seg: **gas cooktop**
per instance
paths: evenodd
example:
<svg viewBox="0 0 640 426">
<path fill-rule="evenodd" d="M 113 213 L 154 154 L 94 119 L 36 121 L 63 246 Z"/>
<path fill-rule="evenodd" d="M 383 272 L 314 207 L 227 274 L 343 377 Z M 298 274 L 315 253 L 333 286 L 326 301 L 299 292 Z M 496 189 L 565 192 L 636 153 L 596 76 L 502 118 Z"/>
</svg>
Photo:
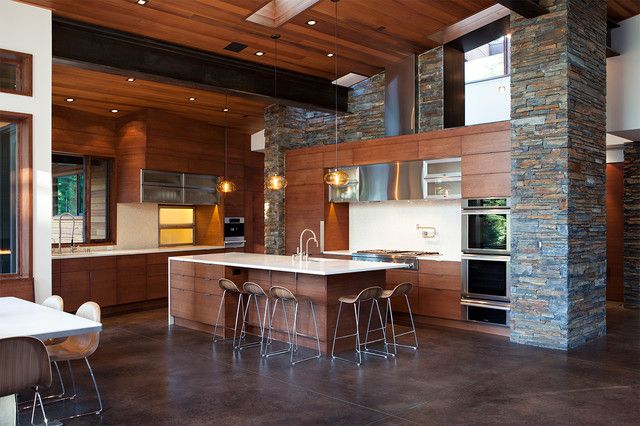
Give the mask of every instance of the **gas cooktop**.
<svg viewBox="0 0 640 426">
<path fill-rule="evenodd" d="M 417 270 L 419 267 L 418 256 L 437 255 L 441 254 L 437 252 L 396 250 L 376 249 L 372 250 L 361 250 L 352 254 L 352 259 L 357 260 L 390 262 L 407 264 L 408 269 Z"/>
<path fill-rule="evenodd" d="M 376 249 L 370 250 L 360 250 L 355 253 L 362 254 L 389 255 L 396 256 L 402 256 L 413 257 L 431 255 L 438 255 L 441 253 L 437 252 L 420 251 L 398 250 Z"/>
</svg>

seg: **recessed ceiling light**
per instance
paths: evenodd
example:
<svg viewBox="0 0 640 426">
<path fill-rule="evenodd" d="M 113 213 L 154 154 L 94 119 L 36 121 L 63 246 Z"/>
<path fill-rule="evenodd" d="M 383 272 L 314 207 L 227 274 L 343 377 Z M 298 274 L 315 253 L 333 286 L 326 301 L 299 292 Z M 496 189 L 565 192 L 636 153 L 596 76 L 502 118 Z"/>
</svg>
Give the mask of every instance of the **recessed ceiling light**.
<svg viewBox="0 0 640 426">
<path fill-rule="evenodd" d="M 317 21 L 315 20 L 309 20 L 305 23 L 310 26 L 316 25 Z"/>
<path fill-rule="evenodd" d="M 195 97 L 189 97 L 188 100 L 191 101 L 196 101 L 197 98 Z"/>
<path fill-rule="evenodd" d="M 70 98 L 66 98 L 66 102 L 74 102 L 75 100 L 75 98 L 68 97 Z"/>
<path fill-rule="evenodd" d="M 134 82 L 136 79 L 133 77 L 128 77 L 127 80 L 129 82 Z"/>
<path fill-rule="evenodd" d="M 255 55 L 258 56 L 264 56 L 265 54 L 265 52 L 263 51 L 259 51 L 255 52 Z"/>
<path fill-rule="evenodd" d="M 145 5 L 147 2 L 148 4 L 148 0 L 137 0 L 137 4 L 141 5 Z"/>
<path fill-rule="evenodd" d="M 327 53 L 326 56 L 329 57 L 333 57 L 334 55 L 334 53 L 330 52 L 331 53 Z"/>
<path fill-rule="evenodd" d="M 229 108 L 225 108 L 224 107 L 223 112 L 228 112 L 229 110 Z"/>
<path fill-rule="evenodd" d="M 120 111 L 117 109 L 111 109 L 110 112 L 113 113 L 117 113 Z"/>
</svg>

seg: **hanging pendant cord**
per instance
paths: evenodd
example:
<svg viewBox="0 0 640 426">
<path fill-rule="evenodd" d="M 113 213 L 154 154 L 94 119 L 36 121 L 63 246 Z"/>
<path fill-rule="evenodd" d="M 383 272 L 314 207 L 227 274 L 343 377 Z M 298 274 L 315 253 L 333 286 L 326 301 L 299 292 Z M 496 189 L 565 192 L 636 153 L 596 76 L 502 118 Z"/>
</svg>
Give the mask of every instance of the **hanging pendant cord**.
<svg viewBox="0 0 640 426">
<path fill-rule="evenodd" d="M 228 95 L 229 94 L 225 93 L 225 160 L 224 175 L 225 181 L 227 178 L 227 169 L 228 147 Z"/>
<path fill-rule="evenodd" d="M 332 0 L 335 5 L 335 17 L 334 40 L 334 71 L 335 79 L 334 83 L 335 101 L 335 149 L 336 171 L 338 168 L 338 86 L 337 82 L 338 76 L 338 46 L 337 42 L 338 34 L 338 0 Z"/>
</svg>

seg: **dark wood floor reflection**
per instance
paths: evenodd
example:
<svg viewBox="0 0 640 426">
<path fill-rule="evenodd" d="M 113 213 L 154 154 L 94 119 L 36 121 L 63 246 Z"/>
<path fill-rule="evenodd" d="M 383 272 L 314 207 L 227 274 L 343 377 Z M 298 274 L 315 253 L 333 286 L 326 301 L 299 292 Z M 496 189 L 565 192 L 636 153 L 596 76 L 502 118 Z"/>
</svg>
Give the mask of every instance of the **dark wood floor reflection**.
<svg viewBox="0 0 640 426">
<path fill-rule="evenodd" d="M 512 344 L 504 338 L 434 327 L 420 330 L 420 352 L 403 351 L 397 359 L 385 360 L 371 357 L 361 368 L 325 358 L 290 367 L 285 357 L 258 359 L 256 348 L 234 354 L 229 343 L 212 344 L 210 335 L 166 325 L 166 311 L 162 310 L 105 318 L 100 347 L 91 359 L 103 397 L 105 410 L 102 416 L 70 420 L 67 424 L 112 424 L 119 425 L 174 424 L 278 424 L 479 424 L 483 423 L 562 424 L 580 423 L 637 424 L 640 413 L 640 313 L 610 306 L 608 313 L 608 336 L 569 353 Z M 79 362 L 75 367 L 81 393 L 77 409 L 87 408 L 94 402 L 89 380 Z M 47 408 L 50 418 L 56 418 L 62 409 L 74 409 L 71 405 Z M 20 423 L 29 424 L 26 413 Z"/>
</svg>

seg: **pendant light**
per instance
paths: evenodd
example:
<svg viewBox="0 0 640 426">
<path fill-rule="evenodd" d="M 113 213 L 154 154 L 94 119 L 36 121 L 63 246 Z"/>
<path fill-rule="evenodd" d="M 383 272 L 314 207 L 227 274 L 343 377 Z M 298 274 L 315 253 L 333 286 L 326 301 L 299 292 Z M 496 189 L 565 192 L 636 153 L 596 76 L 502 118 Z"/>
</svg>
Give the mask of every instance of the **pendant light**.
<svg viewBox="0 0 640 426">
<path fill-rule="evenodd" d="M 280 190 L 285 188 L 288 183 L 284 176 L 277 174 L 275 174 L 268 177 L 265 186 L 267 189 L 274 190 Z M 275 53 L 274 66 L 274 93 L 276 107 L 279 103 L 278 101 L 277 82 L 278 46 L 279 34 L 275 34 L 270 37 L 274 40 L 274 49 Z"/>
<path fill-rule="evenodd" d="M 324 175 L 324 182 L 330 186 L 337 187 L 345 186 L 349 181 L 349 175 L 345 172 L 338 169 L 338 87 L 337 83 L 338 75 L 338 48 L 337 44 L 338 22 L 338 0 L 331 0 L 335 5 L 335 19 L 334 42 L 334 51 L 335 81 L 334 83 L 335 87 L 335 151 L 336 167 Z"/>
<path fill-rule="evenodd" d="M 224 193 L 229 193 L 234 191 L 237 189 L 235 184 L 230 180 L 227 179 L 227 173 L 228 169 L 227 165 L 228 157 L 228 110 L 229 112 L 228 103 L 228 94 L 225 94 L 225 106 L 224 110 L 225 116 L 225 130 L 224 137 L 225 141 L 224 168 L 224 174 L 223 179 L 218 182 L 217 187 L 217 191 Z"/>
</svg>

